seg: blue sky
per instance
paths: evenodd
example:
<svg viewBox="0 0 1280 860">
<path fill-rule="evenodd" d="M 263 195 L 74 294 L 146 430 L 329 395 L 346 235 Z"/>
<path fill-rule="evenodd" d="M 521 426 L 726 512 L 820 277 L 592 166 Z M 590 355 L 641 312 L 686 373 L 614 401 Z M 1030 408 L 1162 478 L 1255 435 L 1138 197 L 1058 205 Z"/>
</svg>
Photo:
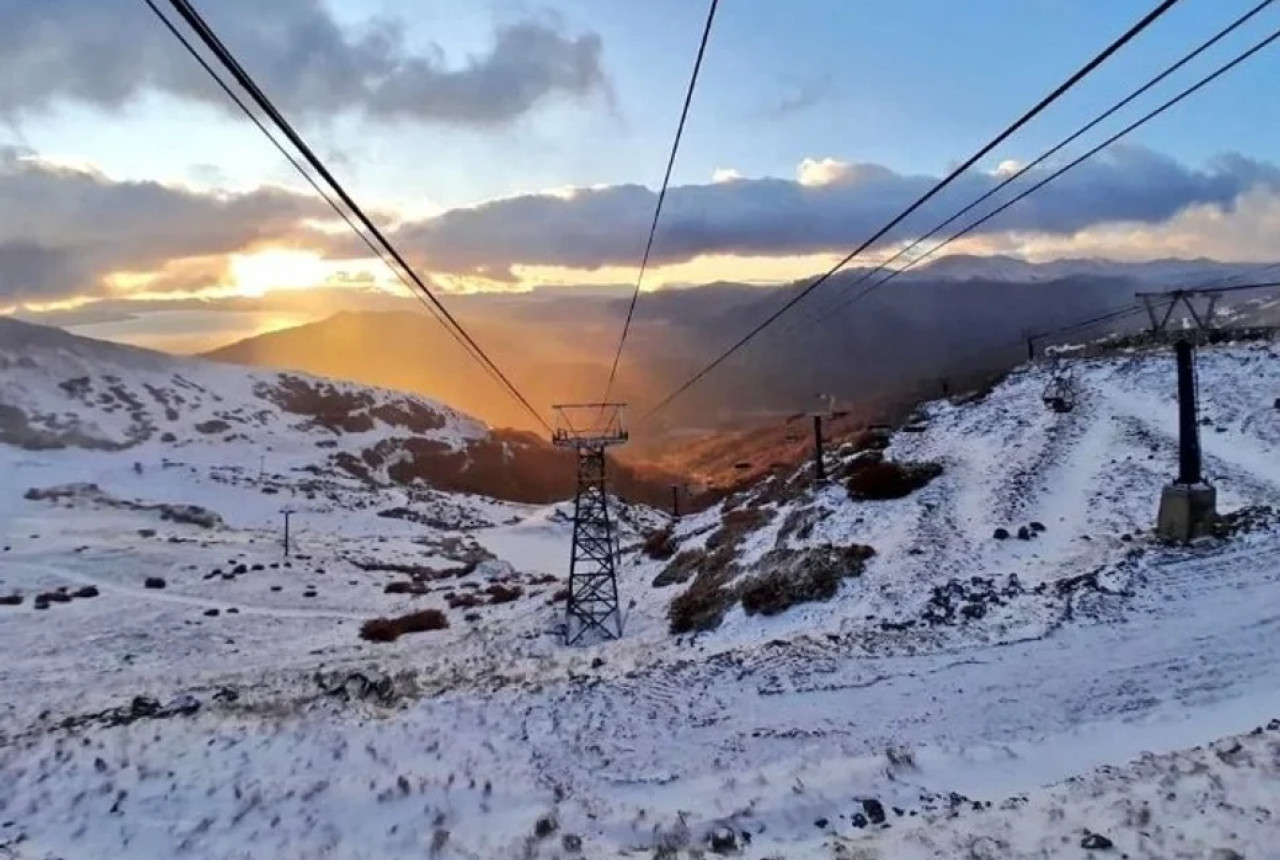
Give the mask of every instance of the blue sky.
<svg viewBox="0 0 1280 860">
<path fill-rule="evenodd" d="M 426 271 L 471 287 L 574 279 L 603 282 L 630 278 L 653 195 L 661 173 L 707 8 L 701 0 L 458 2 L 454 0 L 206 0 L 197 4 L 361 200 L 405 224 L 401 235 Z M 674 179 L 677 195 L 658 282 L 730 276 L 797 277 L 854 244 L 897 205 L 966 156 L 1150 9 L 1153 0 L 722 0 Z M 229 112 L 139 0 L 0 0 L 1 36 L 0 143 L 13 154 L 6 178 L 38 190 L 50 211 L 35 218 L 56 240 L 24 224 L 21 206 L 0 212 L 0 306 L 95 295 L 95 283 L 116 297 L 137 285 L 237 290 L 235 256 L 314 246 L 327 260 L 360 256 L 338 238 L 300 226 L 322 216 L 291 169 L 242 117 Z M 1259 256 L 1280 219 L 1277 187 L 1280 49 L 1272 49 L 1127 140 L 1130 153 L 1034 206 L 966 250 L 1054 254 Z M 955 207 L 983 188 L 1003 160 L 1027 161 L 1253 5 L 1255 0 L 1185 0 L 984 164 L 985 177 L 959 184 L 943 203 Z M 74 222 L 76 194 L 95 195 L 126 214 L 139 198 L 161 225 L 171 258 L 127 250 L 131 235 L 99 236 L 101 224 Z M 1075 154 L 1280 25 L 1277 5 L 1067 154 Z M 245 220 L 221 242 L 205 241 L 209 224 L 224 225 L 229 205 Z M 383 75 L 402 78 L 394 107 L 374 105 Z M 796 182 L 801 162 L 830 159 L 827 179 Z M 535 33 L 536 48 L 508 53 L 503 33 Z M 780 182 L 710 183 L 716 170 Z M 419 73 L 453 91 L 442 107 Z M 526 86 L 529 99 L 506 105 L 504 90 Z M 84 233 L 93 265 L 69 239 Z M 271 186 L 295 190 L 297 200 L 279 200 Z M 361 83 L 347 92 L 343 64 Z M 186 218 L 203 233 L 179 236 Z M 259 279 L 290 269 L 286 258 Z M 769 212 L 785 213 L 787 224 L 770 224 Z M 378 26 L 386 44 L 366 39 Z"/>
<path fill-rule="evenodd" d="M 675 177 L 677 183 L 706 181 L 716 168 L 731 167 L 749 176 L 789 176 L 806 156 L 879 163 L 903 172 L 937 174 L 971 151 L 1145 12 L 1149 0 L 988 0 L 960 4 L 941 0 L 789 0 L 723 0 Z M 309 140 L 351 159 L 339 167 L 362 194 L 410 205 L 452 207 L 545 187 L 658 181 L 705 13 L 704 3 L 685 0 L 610 3 L 570 0 L 535 5 L 373 0 L 331 0 L 334 15 L 354 29 L 381 15 L 403 23 L 407 44 L 425 51 L 436 45 L 455 61 L 489 46 L 495 23 L 531 15 L 558 15 L 570 31 L 599 33 L 614 96 L 559 101 L 504 128 L 473 129 L 412 123 L 383 124 L 348 115 L 307 124 Z M 85 159 L 122 178 L 163 178 L 247 187 L 263 180 L 293 182 L 289 170 L 247 123 L 173 98 L 147 95 L 114 116 L 92 107 L 65 104 L 26 120 L 5 136 L 44 152 Z M 1238 70 L 1220 85 L 1136 134 L 1135 139 L 1185 161 L 1199 162 L 1226 150 L 1267 157 L 1280 137 L 1273 87 L 1280 78 L 1280 51 Z M 1059 139 L 1136 81 L 1146 79 L 1252 3 L 1186 0 L 1003 150 L 1001 156 L 1025 160 Z M 1261 15 L 1255 23 L 1177 79 L 1186 82 L 1275 25 Z M 155 27 L 148 11 L 134 0 L 111 0 L 138 27 Z M 250 69 L 264 58 L 244 55 Z"/>
</svg>

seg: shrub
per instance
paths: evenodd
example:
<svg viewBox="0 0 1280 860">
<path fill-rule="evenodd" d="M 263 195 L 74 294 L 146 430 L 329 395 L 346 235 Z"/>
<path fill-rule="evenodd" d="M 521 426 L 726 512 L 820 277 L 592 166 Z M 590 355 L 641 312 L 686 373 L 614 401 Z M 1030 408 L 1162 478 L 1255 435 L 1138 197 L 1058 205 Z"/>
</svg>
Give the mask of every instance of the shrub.
<svg viewBox="0 0 1280 860">
<path fill-rule="evenodd" d="M 677 555 L 653 581 L 653 587 L 663 587 L 686 582 L 695 575 L 716 574 L 725 571 L 733 561 L 736 549 L 730 545 L 724 545 L 711 552 L 704 549 L 686 550 Z"/>
<path fill-rule="evenodd" d="M 706 542 L 707 550 L 713 550 L 722 546 L 734 546 L 747 534 L 762 527 L 772 520 L 776 514 L 773 510 L 755 507 L 746 507 L 727 511 L 722 517 L 720 529 L 709 536 Z"/>
<path fill-rule="evenodd" d="M 22 604 L 24 598 L 19 593 L 12 593 L 14 594 L 0 596 L 0 606 L 18 606 Z"/>
<path fill-rule="evenodd" d="M 494 583 L 485 590 L 489 597 L 489 604 L 500 604 L 513 602 L 523 595 L 523 590 L 517 586 L 509 586 L 499 583 Z"/>
<path fill-rule="evenodd" d="M 446 595 L 446 602 L 451 609 L 464 608 L 473 608 L 482 605 L 484 601 L 476 594 L 467 592 Z"/>
<path fill-rule="evenodd" d="M 421 595 L 427 593 L 428 589 L 423 585 L 415 582 L 401 581 L 395 581 L 386 585 L 384 589 L 384 593 L 389 594 L 400 594 Z"/>
<path fill-rule="evenodd" d="M 845 578 L 860 575 L 866 560 L 875 553 L 870 547 L 856 544 L 841 548 L 826 546 L 801 552 L 786 550 L 775 550 L 762 560 L 762 565 L 772 566 L 770 570 L 743 583 L 739 591 L 743 608 L 747 614 L 777 615 L 800 603 L 829 600 L 837 593 L 840 581 Z"/>
<path fill-rule="evenodd" d="M 903 498 L 922 488 L 943 472 L 941 465 L 933 462 L 907 463 L 892 461 L 860 461 L 851 469 L 846 488 L 852 498 L 862 500 L 887 500 Z"/>
<path fill-rule="evenodd" d="M 447 616 L 439 609 L 426 609 L 399 617 L 370 619 L 363 624 L 360 631 L 360 637 L 366 641 L 377 642 L 393 642 L 404 634 L 440 630 L 449 628 Z"/>
<path fill-rule="evenodd" d="M 148 589 L 164 589 L 167 583 L 162 577 L 147 577 L 144 582 L 144 587 Z"/>
<path fill-rule="evenodd" d="M 673 634 L 714 630 L 719 626 L 725 613 L 737 599 L 737 591 L 727 586 L 733 575 L 728 569 L 717 573 L 704 572 L 699 574 L 691 586 L 671 601 L 668 610 L 669 631 Z"/>
<path fill-rule="evenodd" d="M 649 533 L 642 546 L 642 551 L 650 558 L 657 560 L 668 560 L 675 554 L 676 545 L 669 527 Z"/>
<path fill-rule="evenodd" d="M 81 587 L 72 594 L 76 598 L 91 598 L 99 596 L 99 590 L 96 586 L 90 585 Z"/>
</svg>

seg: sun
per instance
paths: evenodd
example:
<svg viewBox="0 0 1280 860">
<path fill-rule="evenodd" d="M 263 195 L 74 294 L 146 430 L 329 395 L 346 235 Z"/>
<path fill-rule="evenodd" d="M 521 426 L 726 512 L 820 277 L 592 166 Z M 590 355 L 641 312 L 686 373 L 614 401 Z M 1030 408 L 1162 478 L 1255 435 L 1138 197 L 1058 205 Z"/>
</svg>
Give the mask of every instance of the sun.
<svg viewBox="0 0 1280 860">
<path fill-rule="evenodd" d="M 230 268 L 236 290 L 240 295 L 248 297 L 259 297 L 273 290 L 302 289 L 322 284 L 328 275 L 327 269 L 320 257 L 315 252 L 275 250 L 235 255 L 231 261 Z"/>
</svg>

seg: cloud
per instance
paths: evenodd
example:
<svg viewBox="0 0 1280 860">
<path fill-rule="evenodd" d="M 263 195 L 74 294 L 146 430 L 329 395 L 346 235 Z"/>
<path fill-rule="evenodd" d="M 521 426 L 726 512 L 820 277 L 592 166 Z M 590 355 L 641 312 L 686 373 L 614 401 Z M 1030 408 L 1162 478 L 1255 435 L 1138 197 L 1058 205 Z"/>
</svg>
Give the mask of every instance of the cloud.
<svg viewBox="0 0 1280 860">
<path fill-rule="evenodd" d="M 825 158 L 818 160 L 807 158 L 800 163 L 797 169 L 797 180 L 802 186 L 813 187 L 829 185 L 840 181 L 848 177 L 854 167 L 846 162 L 831 158 Z"/>
<path fill-rule="evenodd" d="M 297 244 L 313 234 L 304 226 L 307 219 L 325 217 L 329 212 L 322 202 L 281 189 L 265 188 L 242 194 L 207 194 L 150 182 L 116 182 L 92 169 L 39 158 L 12 148 L 0 148 L 0 303 L 53 301 L 77 295 L 119 293 L 121 282 L 108 277 L 116 273 L 154 273 L 147 290 L 174 291 L 205 283 L 225 271 L 217 257 L 263 244 Z"/>
<path fill-rule="evenodd" d="M 405 119 L 489 126 L 514 120 L 553 95 L 582 96 L 610 90 L 602 62 L 602 44 L 597 34 L 566 35 L 555 19 L 531 19 L 499 26 L 488 51 L 451 66 L 438 46 L 426 53 L 412 53 L 403 41 L 403 23 L 380 19 L 357 34 L 341 27 L 321 0 L 223 0 L 204 4 L 209 23 L 286 112 L 324 118 L 336 111 L 357 110 L 382 119 Z M 100 0 L 0 0 L 0 115 L 46 108 L 57 99 L 69 99 L 115 110 L 143 91 L 154 90 L 235 110 L 142 4 L 107 3 Z"/>
<path fill-rule="evenodd" d="M 767 178 L 674 187 L 669 191 L 655 245 L 653 262 L 657 265 L 681 263 L 703 255 L 781 256 L 849 251 L 936 183 L 936 177 L 899 174 L 882 166 L 807 159 L 794 180 Z M 546 265 L 590 269 L 614 265 L 633 266 L 640 256 L 654 202 L 653 192 L 635 184 L 580 190 L 569 198 L 535 194 L 508 198 L 402 225 L 394 238 L 431 271 L 473 274 L 523 265 Z M 1280 168 L 1236 155 L 1222 157 L 1202 168 L 1193 168 L 1143 147 L 1117 147 L 1072 171 L 985 225 L 975 236 L 1012 232 L 1064 237 L 1114 222 L 1160 225 L 1192 206 L 1232 211 L 1241 195 L 1255 189 L 1280 189 Z M 910 238 L 947 217 L 962 204 L 991 188 L 1000 179 L 988 173 L 971 173 L 961 179 L 885 239 L 886 245 Z M 1029 184 L 1045 174 L 1035 171 L 1021 182 Z"/>
<path fill-rule="evenodd" d="M 1015 159 L 1007 159 L 1001 161 L 997 166 L 995 173 L 996 177 L 1004 178 L 1013 175 L 1023 168 L 1023 164 L 1019 161 Z"/>
<path fill-rule="evenodd" d="M 744 178 L 743 174 L 734 168 L 718 168 L 713 171 L 712 180 L 713 183 L 723 183 L 736 181 Z"/>
</svg>

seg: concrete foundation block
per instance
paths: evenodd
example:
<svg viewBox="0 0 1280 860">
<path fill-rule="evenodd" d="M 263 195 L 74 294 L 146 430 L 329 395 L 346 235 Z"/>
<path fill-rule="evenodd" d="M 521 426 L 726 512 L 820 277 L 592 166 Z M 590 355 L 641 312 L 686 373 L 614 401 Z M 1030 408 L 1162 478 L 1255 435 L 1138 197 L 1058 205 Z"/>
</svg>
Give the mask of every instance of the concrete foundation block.
<svg viewBox="0 0 1280 860">
<path fill-rule="evenodd" d="M 1162 493 L 1157 522 L 1157 534 L 1163 541 L 1183 543 L 1211 534 L 1216 520 L 1216 489 L 1206 484 L 1187 485 L 1174 483 L 1165 487 Z"/>
</svg>

